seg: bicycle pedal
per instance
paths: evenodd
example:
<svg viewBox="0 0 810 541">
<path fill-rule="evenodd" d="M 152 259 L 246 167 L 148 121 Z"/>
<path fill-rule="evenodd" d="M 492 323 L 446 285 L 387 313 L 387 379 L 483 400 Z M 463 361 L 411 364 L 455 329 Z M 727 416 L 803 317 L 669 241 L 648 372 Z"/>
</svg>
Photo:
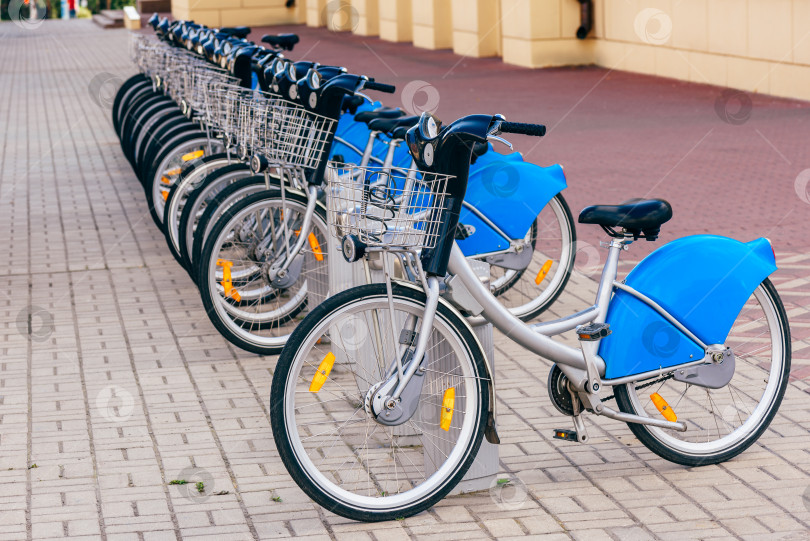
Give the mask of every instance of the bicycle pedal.
<svg viewBox="0 0 810 541">
<path fill-rule="evenodd" d="M 576 332 L 580 341 L 595 341 L 600 340 L 612 333 L 609 324 L 605 323 L 592 323 L 585 325 L 580 325 L 576 327 Z"/>
<path fill-rule="evenodd" d="M 554 439 L 557 439 L 569 441 L 578 442 L 578 437 L 576 432 L 574 431 L 562 429 L 556 429 L 554 432 Z"/>
</svg>

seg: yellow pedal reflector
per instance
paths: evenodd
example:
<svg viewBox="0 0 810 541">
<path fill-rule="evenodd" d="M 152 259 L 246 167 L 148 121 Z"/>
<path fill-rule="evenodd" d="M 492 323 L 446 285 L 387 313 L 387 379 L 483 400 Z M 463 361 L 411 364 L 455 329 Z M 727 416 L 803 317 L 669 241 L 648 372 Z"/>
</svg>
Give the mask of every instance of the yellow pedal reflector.
<svg viewBox="0 0 810 541">
<path fill-rule="evenodd" d="M 238 302 L 242 299 L 238 291 L 233 287 L 231 273 L 231 269 L 233 262 L 221 259 L 218 259 L 216 265 L 223 267 L 223 278 L 220 283 L 223 287 L 225 295 Z"/>
<path fill-rule="evenodd" d="M 540 285 L 550 270 L 553 263 L 552 260 L 547 260 L 543 265 L 537 275 L 535 279 L 536 285 Z"/>
<path fill-rule="evenodd" d="M 330 351 L 321 362 L 312 380 L 309 388 L 309 392 L 317 393 L 326 381 L 333 367 L 335 360 L 335 355 Z"/>
<path fill-rule="evenodd" d="M 650 397 L 657 410 L 661 413 L 663 417 L 669 421 L 673 422 L 677 422 L 677 416 L 669 405 L 664 398 L 657 393 L 653 393 Z"/>
<path fill-rule="evenodd" d="M 315 259 L 320 262 L 324 260 L 321 247 L 315 235 L 311 232 L 308 237 L 309 244 L 313 251 Z"/>
<path fill-rule="evenodd" d="M 443 396 L 441 411 L 440 428 L 448 432 L 452 421 L 455 397 L 455 387 L 451 387 L 446 389 Z"/>
<path fill-rule="evenodd" d="M 183 162 L 187 162 L 201 157 L 204 155 L 204 150 L 199 150 L 197 151 L 191 152 L 184 155 L 181 158 Z"/>
<path fill-rule="evenodd" d="M 169 193 L 169 191 L 167 190 L 161 190 L 161 195 L 163 200 L 166 201 L 168 197 Z"/>
</svg>

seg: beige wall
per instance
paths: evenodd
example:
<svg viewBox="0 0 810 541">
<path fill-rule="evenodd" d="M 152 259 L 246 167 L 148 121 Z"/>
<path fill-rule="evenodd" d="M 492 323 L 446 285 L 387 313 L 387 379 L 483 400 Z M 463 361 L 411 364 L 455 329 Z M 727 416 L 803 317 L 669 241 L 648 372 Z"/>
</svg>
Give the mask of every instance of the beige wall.
<svg viewBox="0 0 810 541">
<path fill-rule="evenodd" d="M 451 18 L 451 0 L 412 0 L 413 45 L 430 49 L 438 49 L 453 48 L 453 28 Z"/>
<path fill-rule="evenodd" d="M 652 2 L 617 0 L 597 0 L 595 8 L 600 15 L 596 29 L 598 38 L 594 59 L 597 64 L 608 67 L 742 89 L 748 91 L 810 100 L 810 0 L 668 0 Z"/>
<path fill-rule="evenodd" d="M 305 11 L 303 7 L 303 3 L 299 0 L 294 8 L 285 8 L 285 0 L 171 0 L 173 18 L 190 20 L 210 26 L 229 26 L 250 25 L 255 26 L 281 24 L 292 24 L 304 22 Z"/>
<path fill-rule="evenodd" d="M 528 67 L 592 64 L 618 69 L 810 100 L 810 0 L 594 0 L 594 28 L 586 41 L 574 37 L 581 20 L 578 0 L 296 0 L 296 8 L 284 8 L 284 0 L 172 0 L 174 17 L 189 18 L 211 25 L 306 23 L 312 27 L 327 24 L 330 28 L 433 48 L 450 48 L 464 56 L 501 56 L 505 62 Z"/>
</svg>

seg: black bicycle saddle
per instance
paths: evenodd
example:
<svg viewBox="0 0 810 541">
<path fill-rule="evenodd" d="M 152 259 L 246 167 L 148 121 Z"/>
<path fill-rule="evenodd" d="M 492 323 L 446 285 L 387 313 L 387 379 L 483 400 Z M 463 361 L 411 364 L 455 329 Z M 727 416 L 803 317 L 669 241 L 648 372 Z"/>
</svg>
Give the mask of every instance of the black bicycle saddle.
<svg viewBox="0 0 810 541">
<path fill-rule="evenodd" d="M 251 28 L 244 26 L 240 26 L 238 27 L 224 27 L 219 29 L 219 32 L 226 35 L 237 38 L 242 39 L 246 38 L 251 32 Z"/>
<path fill-rule="evenodd" d="M 369 128 L 375 131 L 386 133 L 390 133 L 397 128 L 402 127 L 406 127 L 410 128 L 418 123 L 420 117 L 416 116 L 403 116 L 405 117 L 391 118 L 390 119 L 382 118 L 374 119 L 368 123 Z"/>
<path fill-rule="evenodd" d="M 299 41 L 299 36 L 295 34 L 290 33 L 286 34 L 271 35 L 273 34 L 264 35 L 261 39 L 262 42 L 270 44 L 271 46 L 285 50 L 291 51 Z"/>
<path fill-rule="evenodd" d="M 379 118 L 388 119 L 398 118 L 404 116 L 405 112 L 398 108 L 381 107 L 375 110 L 367 111 L 363 111 L 355 115 L 354 119 L 357 121 L 368 123 Z"/>
<path fill-rule="evenodd" d="M 581 211 L 578 219 L 579 223 L 600 225 L 609 235 L 622 238 L 621 234 L 612 228 L 623 228 L 635 238 L 644 238 L 651 241 L 656 240 L 660 231 L 660 226 L 670 220 L 672 216 L 672 207 L 667 201 L 660 199 L 631 199 L 619 205 L 596 205 L 587 207 Z"/>
</svg>

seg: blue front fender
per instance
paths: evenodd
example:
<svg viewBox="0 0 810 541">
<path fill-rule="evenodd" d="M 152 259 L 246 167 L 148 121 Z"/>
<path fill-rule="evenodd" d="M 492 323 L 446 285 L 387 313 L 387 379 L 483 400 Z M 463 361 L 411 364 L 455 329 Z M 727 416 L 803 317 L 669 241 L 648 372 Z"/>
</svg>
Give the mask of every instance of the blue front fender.
<svg viewBox="0 0 810 541">
<path fill-rule="evenodd" d="M 709 235 L 696 235 L 678 239 L 665 245 L 645 258 L 628 275 L 624 283 L 656 302 L 685 327 L 706 344 L 723 344 L 744 305 L 758 285 L 776 269 L 771 243 L 763 238 L 744 243 L 725 237 Z M 674 366 L 703 358 L 703 350 L 654 310 L 628 293 L 618 290 L 611 299 L 607 319 L 613 333 L 601 341 L 599 353 L 606 363 L 606 377 L 611 379 Z"/>
<path fill-rule="evenodd" d="M 515 159 L 509 159 L 491 163 L 483 167 L 471 171 L 464 202 L 472 205 L 512 239 L 520 239 L 524 238 L 532 223 L 549 201 L 567 186 L 561 165 L 542 167 Z M 457 241 L 464 255 L 474 255 L 492 252 L 509 248 L 508 239 L 504 239 L 466 208 L 462 208 L 459 222 L 475 227 L 476 232 L 465 240 Z"/>
</svg>

